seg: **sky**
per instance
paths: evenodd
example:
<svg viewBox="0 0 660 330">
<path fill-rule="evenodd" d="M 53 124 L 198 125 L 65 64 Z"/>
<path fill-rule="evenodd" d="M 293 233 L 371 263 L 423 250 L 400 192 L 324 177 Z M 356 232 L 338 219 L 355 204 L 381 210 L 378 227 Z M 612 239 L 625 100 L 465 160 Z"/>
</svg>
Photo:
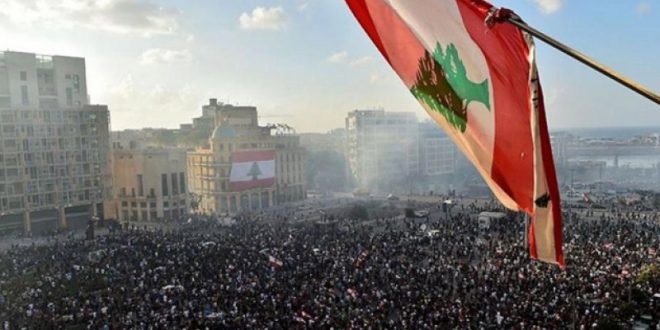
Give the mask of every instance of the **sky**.
<svg viewBox="0 0 660 330">
<path fill-rule="evenodd" d="M 80 56 L 86 59 L 88 86 L 91 102 L 110 106 L 112 130 L 147 127 L 175 128 L 201 114 L 201 107 L 210 98 L 236 105 L 256 105 L 260 111 L 260 123 L 288 123 L 301 132 L 323 132 L 343 126 L 347 112 L 357 109 L 378 109 L 415 112 L 421 120 L 426 117 L 422 109 L 377 51 L 341 0 L 0 0 L 0 49 L 58 55 Z M 493 4 L 513 9 L 529 24 L 659 93 L 660 89 L 660 0 L 497 0 Z M 550 129 L 581 127 L 660 126 L 660 107 L 538 41 L 537 61 L 545 96 Z"/>
</svg>

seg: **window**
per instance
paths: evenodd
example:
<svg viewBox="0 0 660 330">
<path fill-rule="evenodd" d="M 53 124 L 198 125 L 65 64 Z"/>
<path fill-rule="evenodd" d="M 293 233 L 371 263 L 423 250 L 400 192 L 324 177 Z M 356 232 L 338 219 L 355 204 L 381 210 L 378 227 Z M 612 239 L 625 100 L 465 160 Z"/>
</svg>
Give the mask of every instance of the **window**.
<svg viewBox="0 0 660 330">
<path fill-rule="evenodd" d="M 70 88 L 66 88 L 66 105 L 68 106 L 72 106 L 73 104 L 73 96 L 72 89 Z"/>
<path fill-rule="evenodd" d="M 143 175 L 137 175 L 138 187 L 138 196 L 140 196 L 140 197 L 144 196 Z"/>
<path fill-rule="evenodd" d="M 177 175 L 176 173 L 172 173 L 171 175 L 172 187 L 172 191 L 173 195 L 177 195 L 179 193 L 178 190 L 178 186 Z"/>
<path fill-rule="evenodd" d="M 27 72 L 25 71 L 20 71 L 20 80 L 23 81 L 27 81 Z"/>
<path fill-rule="evenodd" d="M 21 86 L 21 93 L 22 101 L 22 105 L 29 105 L 28 87 L 26 86 Z"/>
<path fill-rule="evenodd" d="M 80 79 L 79 75 L 73 75 L 73 85 L 75 89 L 75 90 L 78 94 L 80 91 Z"/>
<path fill-rule="evenodd" d="M 186 194 L 185 181 L 184 173 L 180 171 L 179 176 L 180 190 L 182 194 Z"/>
<path fill-rule="evenodd" d="M 163 196 L 167 196 L 169 195 L 167 179 L 167 174 L 162 174 L 161 176 L 162 194 Z"/>
</svg>

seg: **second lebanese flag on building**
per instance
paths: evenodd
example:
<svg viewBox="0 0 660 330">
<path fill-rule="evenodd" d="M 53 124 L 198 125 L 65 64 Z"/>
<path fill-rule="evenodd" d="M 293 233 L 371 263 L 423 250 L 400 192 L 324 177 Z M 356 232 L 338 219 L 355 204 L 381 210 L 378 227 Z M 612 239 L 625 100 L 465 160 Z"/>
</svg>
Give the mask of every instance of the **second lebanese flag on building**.
<svg viewBox="0 0 660 330">
<path fill-rule="evenodd" d="M 232 152 L 231 157 L 232 165 L 230 174 L 229 189 L 232 191 L 240 191 L 254 188 L 269 187 L 275 183 L 275 150 L 264 150 L 262 151 L 248 151 Z"/>
<path fill-rule="evenodd" d="M 484 22 L 494 7 L 482 0 L 345 0 L 353 13 L 378 49 L 431 117 L 443 128 L 478 170 L 499 200 L 508 208 L 527 212 L 532 218 L 529 235 L 530 241 L 530 252 L 533 258 L 564 266 L 560 201 L 546 121 L 542 94 L 536 70 L 534 47 L 531 37 L 513 25 L 503 23 L 490 27 Z"/>
</svg>

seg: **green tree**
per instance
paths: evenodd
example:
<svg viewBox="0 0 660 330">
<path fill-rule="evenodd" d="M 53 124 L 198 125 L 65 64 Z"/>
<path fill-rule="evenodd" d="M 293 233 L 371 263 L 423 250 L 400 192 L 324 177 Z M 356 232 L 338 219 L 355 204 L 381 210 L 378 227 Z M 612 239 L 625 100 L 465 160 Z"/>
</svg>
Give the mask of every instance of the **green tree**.
<svg viewBox="0 0 660 330">
<path fill-rule="evenodd" d="M 470 81 L 467 75 L 467 71 L 458 53 L 457 49 L 453 44 L 449 44 L 445 52 L 439 42 L 433 54 L 427 51 L 419 60 L 418 69 L 415 83 L 411 89 L 413 95 L 432 109 L 442 114 L 451 125 L 462 132 L 466 131 L 468 118 L 467 107 L 470 102 L 475 101 L 482 103 L 490 111 L 489 84 L 487 79 L 478 83 Z"/>
</svg>

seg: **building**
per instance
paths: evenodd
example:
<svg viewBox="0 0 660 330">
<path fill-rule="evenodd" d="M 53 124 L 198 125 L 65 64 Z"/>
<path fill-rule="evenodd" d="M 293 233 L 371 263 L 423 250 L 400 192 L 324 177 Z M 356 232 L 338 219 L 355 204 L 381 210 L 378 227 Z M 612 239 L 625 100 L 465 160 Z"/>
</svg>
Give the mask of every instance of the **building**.
<svg viewBox="0 0 660 330">
<path fill-rule="evenodd" d="M 202 106 L 202 116 L 194 118 L 191 126 L 185 126 L 185 128 L 202 132 L 207 136 L 210 136 L 216 126 L 216 118 L 219 112 L 227 113 L 246 111 L 256 111 L 256 107 L 250 106 L 236 106 L 229 104 L 225 104 L 221 102 L 218 102 L 216 98 L 209 99 L 209 104 Z M 183 127 L 187 124 L 182 124 L 182 129 Z"/>
<path fill-rule="evenodd" d="M 103 217 L 103 201 L 111 192 L 111 174 L 109 168 L 109 112 L 107 106 L 89 104 L 87 92 L 85 62 L 83 58 L 60 56 L 49 56 L 7 51 L 0 53 L 0 231 L 13 231 L 38 232 L 60 228 L 87 226 L 90 217 Z"/>
<path fill-rule="evenodd" d="M 394 187 L 420 174 L 420 161 L 418 123 L 415 113 L 401 112 L 386 112 L 382 110 L 356 110 L 348 113 L 346 120 L 346 157 L 350 173 L 357 187 L 381 190 L 388 193 Z"/>
<path fill-rule="evenodd" d="M 184 219 L 190 210 L 190 202 L 188 190 L 186 151 L 182 149 L 170 149 L 148 148 L 149 149 L 113 150 L 113 174 L 114 197 L 112 205 L 116 219 L 123 223 L 133 224 L 140 222 L 158 222 Z"/>
<path fill-rule="evenodd" d="M 334 129 L 326 133 L 303 133 L 299 134 L 300 138 L 300 143 L 306 150 L 315 151 L 331 151 L 343 155 L 345 154 L 346 140 L 346 131 L 343 127 L 342 128 Z"/>
<path fill-rule="evenodd" d="M 453 174 L 456 169 L 457 155 L 458 151 L 456 146 L 453 142 L 435 122 L 427 121 L 419 124 L 420 160 L 420 172 L 425 176 L 444 176 Z"/>
<path fill-rule="evenodd" d="M 114 131 L 110 132 L 110 136 L 111 146 L 112 150 L 133 150 L 143 148 L 145 143 L 145 137 L 141 130 L 128 129 L 126 130 L 118 131 Z"/>
<path fill-rule="evenodd" d="M 190 189 L 200 200 L 200 211 L 207 213 L 224 214 L 261 209 L 289 202 L 301 200 L 306 197 L 305 162 L 305 153 L 294 130 L 285 125 L 259 126 L 256 107 L 237 107 L 225 106 L 216 111 L 215 122 L 216 127 L 209 139 L 210 148 L 200 148 L 188 153 L 188 168 Z M 274 180 L 265 184 L 246 189 L 232 188 L 231 173 L 241 155 L 258 154 L 256 153 L 273 154 Z"/>
</svg>

